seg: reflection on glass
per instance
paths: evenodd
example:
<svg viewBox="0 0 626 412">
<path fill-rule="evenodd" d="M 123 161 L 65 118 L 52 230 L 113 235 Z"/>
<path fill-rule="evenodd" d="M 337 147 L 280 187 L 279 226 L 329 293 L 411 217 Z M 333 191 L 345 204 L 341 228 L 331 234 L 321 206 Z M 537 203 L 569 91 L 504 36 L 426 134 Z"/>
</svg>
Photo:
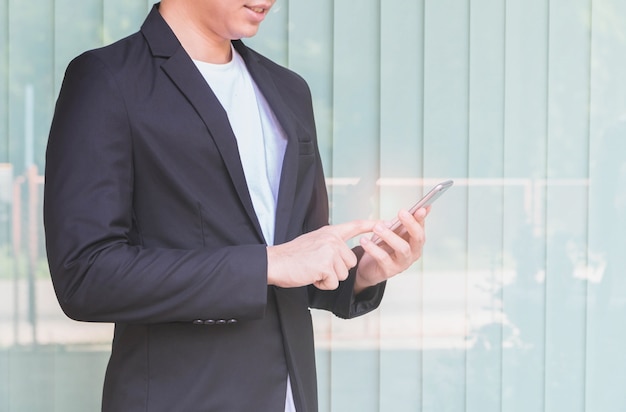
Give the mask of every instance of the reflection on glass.
<svg viewBox="0 0 626 412">
<path fill-rule="evenodd" d="M 247 42 L 299 72 L 311 85 L 334 223 L 356 218 L 390 218 L 441 179 L 454 178 L 455 186 L 435 204 L 428 220 L 428 240 L 422 260 L 388 285 L 381 310 L 349 323 L 314 312 L 321 411 L 581 411 L 616 412 L 626 410 L 626 398 L 620 385 L 626 380 L 626 281 L 623 275 L 626 264 L 626 84 L 621 73 L 626 65 L 626 43 L 623 34 L 626 6 L 620 1 L 514 1 L 496 5 L 485 0 L 471 2 L 365 1 L 355 9 L 352 3 L 323 0 L 312 3 L 277 0 L 283 3 L 256 39 Z M 43 155 L 54 100 L 68 60 L 81 51 L 118 38 L 138 28 L 151 2 L 139 1 L 45 2 L 36 8 L 12 0 L 0 13 L 0 77 L 0 411 L 97 411 L 112 331 L 111 325 L 72 322 L 60 310 L 47 272 L 41 215 Z"/>
</svg>

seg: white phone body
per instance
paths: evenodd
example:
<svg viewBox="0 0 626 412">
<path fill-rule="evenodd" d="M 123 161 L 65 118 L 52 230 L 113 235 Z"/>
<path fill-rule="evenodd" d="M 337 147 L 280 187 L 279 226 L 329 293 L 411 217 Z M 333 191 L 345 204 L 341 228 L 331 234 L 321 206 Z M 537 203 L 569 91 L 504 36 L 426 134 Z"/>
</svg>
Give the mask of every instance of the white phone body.
<svg viewBox="0 0 626 412">
<path fill-rule="evenodd" d="M 453 180 L 447 180 L 436 185 L 418 201 L 408 210 L 411 214 L 415 213 L 418 209 L 429 206 L 437 199 L 447 190 L 453 185 Z M 389 228 L 394 231 L 398 231 L 399 229 L 403 229 L 401 223 L 397 217 L 390 223 Z M 382 241 L 375 234 L 372 238 L 372 242 L 379 243 Z M 402 230 L 400 230 L 399 234 L 402 234 Z"/>
</svg>

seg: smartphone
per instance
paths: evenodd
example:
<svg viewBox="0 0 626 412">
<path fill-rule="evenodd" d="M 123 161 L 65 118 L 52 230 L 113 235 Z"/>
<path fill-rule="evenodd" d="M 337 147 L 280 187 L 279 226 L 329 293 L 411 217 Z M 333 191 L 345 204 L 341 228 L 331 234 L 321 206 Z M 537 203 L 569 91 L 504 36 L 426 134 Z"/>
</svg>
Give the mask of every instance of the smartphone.
<svg viewBox="0 0 626 412">
<path fill-rule="evenodd" d="M 453 185 L 453 180 L 448 180 L 440 183 L 435 186 L 418 201 L 408 210 L 411 214 L 415 213 L 419 209 L 430 205 Z M 394 231 L 400 234 L 403 234 L 403 228 L 401 223 L 397 217 L 390 223 L 389 228 Z M 375 243 L 379 243 L 382 241 L 375 234 L 372 239 Z"/>
</svg>

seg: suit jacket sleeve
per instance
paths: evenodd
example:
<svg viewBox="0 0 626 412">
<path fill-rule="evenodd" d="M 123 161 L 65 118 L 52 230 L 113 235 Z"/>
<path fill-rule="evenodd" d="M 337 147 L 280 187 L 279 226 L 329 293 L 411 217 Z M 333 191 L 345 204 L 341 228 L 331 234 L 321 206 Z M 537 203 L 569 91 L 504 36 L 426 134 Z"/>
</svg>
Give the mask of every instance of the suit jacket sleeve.
<svg viewBox="0 0 626 412">
<path fill-rule="evenodd" d="M 150 323 L 155 322 L 190 321 L 197 319 L 256 319 L 263 316 L 267 297 L 267 261 L 265 245 L 258 244 L 205 248 L 144 247 L 137 227 L 133 207 L 134 152 L 132 132 L 123 93 L 115 77 L 97 56 L 85 54 L 73 61 L 68 68 L 57 103 L 50 133 L 46 157 L 46 180 L 44 192 L 44 220 L 49 267 L 59 302 L 68 316 L 77 320 Z M 169 223 L 176 230 L 178 222 L 175 215 Z"/>
</svg>

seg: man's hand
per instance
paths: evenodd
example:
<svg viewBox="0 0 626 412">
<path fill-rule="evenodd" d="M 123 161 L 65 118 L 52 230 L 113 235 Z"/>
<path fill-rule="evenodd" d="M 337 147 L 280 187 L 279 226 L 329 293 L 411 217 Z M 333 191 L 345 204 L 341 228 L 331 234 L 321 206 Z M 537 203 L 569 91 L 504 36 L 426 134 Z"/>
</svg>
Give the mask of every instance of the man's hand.
<svg viewBox="0 0 626 412">
<path fill-rule="evenodd" d="M 425 235 L 424 230 L 425 220 L 430 208 L 417 210 L 413 216 L 406 209 L 399 212 L 398 217 L 406 232 L 402 237 L 381 223 L 374 226 L 374 234 L 383 241 L 378 244 L 365 237 L 361 238 L 360 242 L 365 252 L 359 263 L 355 285 L 355 293 L 386 280 L 405 270 L 421 257 L 423 246 L 425 242 Z"/>
<path fill-rule="evenodd" d="M 286 288 L 303 286 L 312 284 L 320 289 L 327 290 L 337 289 L 339 282 L 346 279 L 350 269 L 356 265 L 357 259 L 355 255 L 345 242 L 358 235 L 371 232 L 377 223 L 376 221 L 359 220 L 340 224 L 327 226 L 314 231 L 304 234 L 289 242 L 279 245 L 267 247 L 268 263 L 268 284 Z"/>
</svg>

